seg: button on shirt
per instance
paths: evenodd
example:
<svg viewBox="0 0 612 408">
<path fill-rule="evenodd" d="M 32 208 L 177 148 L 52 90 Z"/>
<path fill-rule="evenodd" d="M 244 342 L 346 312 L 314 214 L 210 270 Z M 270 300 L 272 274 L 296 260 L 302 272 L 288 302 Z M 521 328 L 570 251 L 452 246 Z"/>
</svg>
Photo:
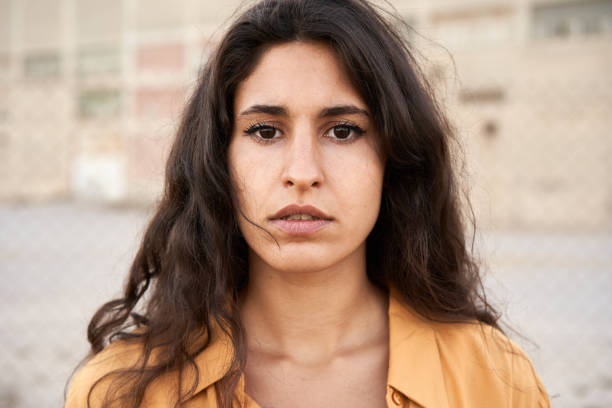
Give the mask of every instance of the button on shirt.
<svg viewBox="0 0 612 408">
<path fill-rule="evenodd" d="M 496 329 L 480 323 L 442 323 L 432 322 L 422 317 L 400 301 L 395 291 L 391 289 L 389 297 L 389 362 L 386 399 L 387 407 L 434 408 L 447 408 L 550 407 L 549 399 L 527 355 L 515 344 Z M 81 408 L 87 406 L 87 395 L 94 382 L 112 370 L 130 367 L 139 358 L 139 344 L 117 341 L 93 357 L 74 377 L 67 398 L 65 408 Z M 231 343 L 227 337 L 218 336 L 194 359 L 198 369 L 198 384 L 191 399 L 181 406 L 187 408 L 209 408 L 218 407 L 215 390 L 216 384 L 227 371 L 233 351 Z M 179 375 L 175 372 L 163 375 L 151 383 L 146 391 L 142 406 L 149 408 L 174 408 Z M 261 408 L 244 391 L 244 374 L 235 391 L 240 408 Z M 92 408 L 99 407 L 110 381 L 102 381 L 94 390 L 90 400 Z M 196 375 L 194 368 L 186 368 L 182 373 L 184 391 L 188 390 Z"/>
</svg>

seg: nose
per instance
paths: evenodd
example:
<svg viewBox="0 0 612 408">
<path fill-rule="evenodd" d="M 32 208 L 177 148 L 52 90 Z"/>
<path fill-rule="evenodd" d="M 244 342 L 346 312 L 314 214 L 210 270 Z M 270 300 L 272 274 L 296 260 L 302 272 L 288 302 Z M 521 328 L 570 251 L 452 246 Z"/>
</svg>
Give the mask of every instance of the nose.
<svg viewBox="0 0 612 408">
<path fill-rule="evenodd" d="M 282 178 L 283 185 L 288 188 L 295 188 L 303 191 L 320 186 L 324 178 L 321 163 L 320 153 L 317 147 L 316 138 L 308 131 L 303 131 L 295 134 L 291 137 L 286 149 L 285 156 L 285 163 Z"/>
</svg>

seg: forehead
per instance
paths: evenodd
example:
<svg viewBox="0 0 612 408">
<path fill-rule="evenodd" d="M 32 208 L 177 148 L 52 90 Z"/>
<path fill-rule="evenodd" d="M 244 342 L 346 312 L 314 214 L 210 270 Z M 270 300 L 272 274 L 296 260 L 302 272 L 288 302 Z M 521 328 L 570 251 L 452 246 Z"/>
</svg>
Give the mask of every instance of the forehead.
<svg viewBox="0 0 612 408">
<path fill-rule="evenodd" d="M 349 75 L 333 49 L 325 44 L 310 42 L 301 42 L 297 41 L 273 46 L 264 52 L 252 73 L 243 81 L 238 86 L 234 103 L 237 111 L 255 104 L 266 104 L 283 105 L 293 109 L 319 108 L 325 106 L 344 104 L 352 104 L 367 109 L 358 92 L 352 84 Z"/>
</svg>

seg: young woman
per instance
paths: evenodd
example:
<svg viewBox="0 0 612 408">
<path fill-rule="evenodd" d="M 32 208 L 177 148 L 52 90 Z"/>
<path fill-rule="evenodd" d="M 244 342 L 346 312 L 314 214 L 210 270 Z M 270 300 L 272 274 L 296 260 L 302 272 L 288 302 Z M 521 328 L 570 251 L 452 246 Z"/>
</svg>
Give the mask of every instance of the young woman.
<svg viewBox="0 0 612 408">
<path fill-rule="evenodd" d="M 496 314 L 482 294 L 478 271 L 466 246 L 464 225 L 450 153 L 451 132 L 406 44 L 388 21 L 364 0 L 264 0 L 243 13 L 229 29 L 202 74 L 200 82 L 186 110 L 167 165 L 165 192 L 133 263 L 123 297 L 105 304 L 93 317 L 88 333 L 93 355 L 74 377 L 67 398 L 66 407 L 388 407 L 549 407 L 549 400 L 527 356 L 499 331 Z"/>
</svg>

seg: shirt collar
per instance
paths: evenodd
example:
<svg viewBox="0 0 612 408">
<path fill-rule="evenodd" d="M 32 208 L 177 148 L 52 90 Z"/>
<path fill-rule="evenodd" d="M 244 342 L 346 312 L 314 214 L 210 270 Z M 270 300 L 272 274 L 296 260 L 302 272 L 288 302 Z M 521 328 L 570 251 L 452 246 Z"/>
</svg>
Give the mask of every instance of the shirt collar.
<svg viewBox="0 0 612 408">
<path fill-rule="evenodd" d="M 431 407 L 448 408 L 448 402 L 436 334 L 430 323 L 408 306 L 402 303 L 396 290 L 391 288 L 389 299 L 389 339 L 390 343 L 389 356 L 389 367 L 387 383 L 406 397 L 411 400 L 426 408 Z"/>
<path fill-rule="evenodd" d="M 435 331 L 427 320 L 419 315 L 408 306 L 402 303 L 396 290 L 392 288 L 389 293 L 388 315 L 389 319 L 389 364 L 387 384 L 403 394 L 407 398 L 424 407 L 449 408 L 439 351 Z M 233 346 L 228 336 L 222 330 L 216 330 L 210 345 L 194 359 L 198 370 L 198 383 L 194 393 L 199 392 L 220 380 L 230 367 L 233 351 Z M 245 385 L 243 376 L 238 386 L 241 391 Z M 191 384 L 187 379 L 185 385 Z M 185 379 L 191 378 L 188 374 Z"/>
<path fill-rule="evenodd" d="M 217 325 L 214 330 L 210 330 L 213 336 L 209 345 L 200 353 L 195 357 L 194 361 L 198 371 L 198 382 L 194 394 L 196 394 L 220 380 L 227 372 L 231 365 L 234 349 L 230 337 L 222 330 Z M 185 384 L 188 388 L 191 383 L 191 379 L 194 373 L 192 372 L 185 376 Z"/>
</svg>

